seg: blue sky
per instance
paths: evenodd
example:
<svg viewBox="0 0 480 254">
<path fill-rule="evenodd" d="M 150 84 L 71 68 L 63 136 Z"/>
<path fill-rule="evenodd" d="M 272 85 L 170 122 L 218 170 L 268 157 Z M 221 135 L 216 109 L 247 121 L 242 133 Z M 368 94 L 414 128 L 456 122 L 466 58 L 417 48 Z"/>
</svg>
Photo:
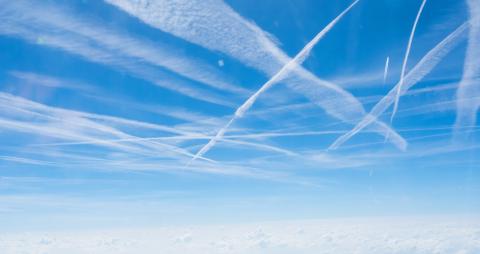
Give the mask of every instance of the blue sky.
<svg viewBox="0 0 480 254">
<path fill-rule="evenodd" d="M 421 0 L 300 1 L 136 1 L 132 0 L 78 1 L 23 1 L 0 1 L 0 130 L 0 222 L 10 231 L 31 228 L 85 228 L 141 225 L 160 225 L 343 217 L 478 214 L 480 193 L 478 111 L 480 105 L 479 74 L 480 7 L 476 1 L 427 1 L 420 12 Z M 398 98 L 398 109 L 392 118 L 393 106 Z M 254 96 L 265 83 L 271 86 Z M 410 52 L 406 58 L 410 38 Z"/>
</svg>

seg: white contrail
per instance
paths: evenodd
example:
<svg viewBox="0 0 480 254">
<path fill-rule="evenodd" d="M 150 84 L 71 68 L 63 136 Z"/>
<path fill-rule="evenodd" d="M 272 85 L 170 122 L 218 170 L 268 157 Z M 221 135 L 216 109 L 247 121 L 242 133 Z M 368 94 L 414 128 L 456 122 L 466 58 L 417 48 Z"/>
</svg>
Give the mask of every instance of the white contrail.
<svg viewBox="0 0 480 254">
<path fill-rule="evenodd" d="M 261 148 L 268 150 L 275 151 L 289 155 L 298 155 L 288 150 L 284 150 L 280 148 L 272 146 L 250 142 L 241 141 L 237 139 L 250 139 L 267 138 L 284 137 L 307 136 L 333 135 L 345 133 L 348 129 L 344 131 L 340 130 L 334 130 L 330 131 L 311 131 L 291 132 L 259 133 L 232 135 L 226 135 L 220 141 L 227 143 L 239 144 Z M 213 136 L 184 136 L 181 135 L 177 136 L 146 137 L 139 137 L 115 139 L 105 139 L 104 142 L 115 142 L 120 143 L 120 142 L 143 141 L 152 141 L 157 140 L 168 141 L 172 140 L 176 141 L 191 140 L 200 140 L 211 139 Z M 27 146 L 31 147 L 67 146 L 96 144 L 99 142 L 85 141 L 78 142 L 67 142 L 49 143 L 31 144 Z M 450 126 L 446 126 L 442 127 L 414 128 L 397 129 L 398 132 L 416 132 L 421 131 L 444 130 L 450 130 L 455 127 Z M 454 104 L 455 101 L 449 101 L 427 105 L 429 106 L 443 104 Z M 475 128 L 475 126 L 466 126 L 461 129 L 470 128 Z M 375 131 L 371 130 L 367 131 L 372 133 Z M 412 109 L 420 108 L 419 106 Z"/>
<path fill-rule="evenodd" d="M 2 102 L 3 109 L 7 109 L 11 113 L 17 110 L 25 110 L 33 116 L 36 114 L 41 117 L 48 117 L 55 120 L 63 120 L 62 117 L 73 117 L 81 119 L 95 120 L 101 122 L 106 122 L 112 124 L 118 124 L 131 127 L 142 128 L 153 130 L 155 130 L 182 135 L 195 135 L 195 133 L 187 131 L 183 131 L 172 127 L 163 125 L 144 122 L 112 116 L 98 114 L 53 107 L 39 103 L 20 97 L 6 93 L 0 92 L 0 102 Z M 54 118 L 54 116 L 63 116 L 59 118 Z"/>
<path fill-rule="evenodd" d="M 392 122 L 396 113 L 397 110 L 400 97 L 400 92 L 402 89 L 406 68 L 407 63 L 410 52 L 411 47 L 413 40 L 417 24 L 421 15 L 427 0 L 423 0 L 421 5 L 419 9 L 415 20 L 411 31 L 404 58 L 402 65 L 400 80 L 399 85 L 396 92 L 395 98 L 394 105 L 391 117 L 390 122 Z"/>
<path fill-rule="evenodd" d="M 384 70 L 383 82 L 385 85 L 387 77 L 388 73 L 389 65 L 389 57 L 387 57 L 386 60 Z"/>
<path fill-rule="evenodd" d="M 466 22 L 459 27 L 427 53 L 413 69 L 408 73 L 403 81 L 403 86 L 400 92 L 402 94 L 417 83 L 435 67 L 443 58 L 465 38 L 466 32 L 470 22 Z M 391 89 L 387 95 L 379 102 L 374 106 L 370 113 L 351 130 L 340 137 L 328 148 L 331 149 L 335 149 L 345 142 L 357 133 L 377 119 L 381 114 L 387 110 L 390 105 L 394 102 L 395 95 L 401 83 L 397 83 L 395 87 Z"/>
<path fill-rule="evenodd" d="M 324 28 L 292 59 L 285 65 L 272 77 L 268 81 L 262 85 L 260 89 L 247 99 L 236 111 L 234 115 L 227 123 L 224 127 L 220 129 L 214 137 L 203 147 L 199 151 L 192 159 L 191 161 L 193 161 L 198 157 L 204 154 L 215 145 L 217 141 L 223 137 L 225 133 L 231 125 L 235 120 L 242 117 L 245 113 L 255 102 L 261 94 L 270 88 L 280 80 L 285 77 L 285 75 L 297 66 L 301 64 L 308 56 L 311 50 L 326 33 L 330 31 L 337 22 L 354 6 L 360 1 L 356 0 L 339 15 Z"/>
<path fill-rule="evenodd" d="M 470 12 L 471 26 L 469 32 L 469 36 L 462 78 L 457 91 L 457 112 L 454 131 L 454 141 L 466 141 L 469 135 L 468 131 L 463 133 L 458 131 L 461 127 L 468 126 L 474 126 L 476 123 L 477 112 L 480 106 L 480 101 L 478 98 L 480 95 L 480 66 L 479 62 L 480 58 L 480 2 L 477 0 L 468 0 L 469 12 Z"/>
</svg>

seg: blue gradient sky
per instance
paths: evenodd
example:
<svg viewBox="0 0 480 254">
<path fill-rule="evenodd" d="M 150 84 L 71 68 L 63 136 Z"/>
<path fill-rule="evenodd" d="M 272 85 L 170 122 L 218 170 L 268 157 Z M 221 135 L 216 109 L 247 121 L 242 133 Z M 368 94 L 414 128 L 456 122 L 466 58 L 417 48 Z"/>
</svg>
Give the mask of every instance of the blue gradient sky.
<svg viewBox="0 0 480 254">
<path fill-rule="evenodd" d="M 339 137 L 353 128 L 399 81 L 407 43 L 421 0 L 360 0 L 316 45 L 303 63 L 259 97 L 253 106 L 229 128 L 223 139 L 201 157 L 189 164 L 192 158 L 228 121 L 240 105 L 304 47 L 313 37 L 353 2 L 347 1 L 306 0 L 290 1 L 192 1 L 181 4 L 168 1 L 158 5 L 126 0 L 84 1 L 0 1 L 0 80 L 0 223 L 5 230 L 21 230 L 27 228 L 83 228 L 225 222 L 234 223 L 263 220 L 308 219 L 369 216 L 478 214 L 480 210 L 480 161 L 478 123 L 466 125 L 455 120 L 462 108 L 474 109 L 469 118 L 477 118 L 480 92 L 471 89 L 467 98 L 459 98 L 458 89 L 469 78 L 464 66 L 472 66 L 473 83 L 478 85 L 478 63 L 467 62 L 479 51 L 473 31 L 479 27 L 474 5 L 463 1 L 428 1 L 420 17 L 406 67 L 407 73 L 433 48 L 466 21 L 471 20 L 469 28 L 436 67 L 400 97 L 398 112 L 390 124 L 391 106 L 377 118 L 409 144 L 404 152 L 380 131 L 366 128 L 333 151 L 327 148 Z M 326 93 L 325 80 L 341 93 Z M 389 60 L 388 73 L 384 73 L 387 56 Z M 347 113 L 338 118 L 336 110 Z"/>
</svg>

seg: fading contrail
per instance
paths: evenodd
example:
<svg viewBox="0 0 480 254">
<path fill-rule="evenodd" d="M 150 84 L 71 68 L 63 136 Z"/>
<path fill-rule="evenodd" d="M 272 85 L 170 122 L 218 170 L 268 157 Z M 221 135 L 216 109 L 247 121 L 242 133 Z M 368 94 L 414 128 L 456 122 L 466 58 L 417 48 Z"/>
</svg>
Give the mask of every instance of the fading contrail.
<svg viewBox="0 0 480 254">
<path fill-rule="evenodd" d="M 389 57 L 387 57 L 386 60 L 384 70 L 383 82 L 385 85 L 387 77 L 388 73 L 389 65 Z"/>
<path fill-rule="evenodd" d="M 214 146 L 218 140 L 222 138 L 228 129 L 235 120 L 242 117 L 245 113 L 255 102 L 261 94 L 270 88 L 284 77 L 288 73 L 298 65 L 300 65 L 309 55 L 312 49 L 325 34 L 330 31 L 339 20 L 352 8 L 360 1 L 356 0 L 339 15 L 333 20 L 312 39 L 298 54 L 285 65 L 272 77 L 268 81 L 262 85 L 260 89 L 247 99 L 236 111 L 234 115 L 223 128 L 221 128 L 215 136 L 203 147 L 199 151 L 192 159 L 191 162 L 204 154 Z"/>
<path fill-rule="evenodd" d="M 246 96 L 250 94 L 249 90 L 230 84 L 230 79 L 210 65 L 204 61 L 187 56 L 167 44 L 157 41 L 153 42 L 147 39 L 135 38 L 122 31 L 109 28 L 101 23 L 89 20 L 81 15 L 75 15 L 67 9 L 40 1 L 12 1 L 0 0 L 0 34 L 20 38 L 31 43 L 56 48 L 81 57 L 91 62 L 103 64 L 118 70 L 126 71 L 132 75 L 150 82 L 158 86 L 194 99 L 231 107 L 235 108 L 236 104 L 227 101 L 217 92 L 222 91 Z M 214 91 L 200 87 L 194 81 L 215 89 Z M 174 75 L 178 74 L 181 78 Z"/>
<path fill-rule="evenodd" d="M 457 112 L 454 131 L 454 141 L 466 141 L 469 135 L 469 132 L 462 133 L 458 131 L 461 127 L 468 126 L 474 126 L 476 123 L 477 112 L 480 106 L 480 101 L 477 96 L 480 96 L 480 66 L 479 62 L 480 56 L 480 2 L 477 0 L 467 0 L 470 14 L 471 24 L 465 60 L 464 64 L 462 80 L 460 82 L 457 92 Z"/>
<path fill-rule="evenodd" d="M 465 22 L 427 53 L 413 69 L 405 76 L 401 90 L 398 89 L 402 84 L 400 82 L 393 88 L 389 92 L 382 100 L 375 105 L 368 115 L 351 130 L 340 137 L 328 148 L 332 150 L 337 148 L 349 139 L 378 118 L 382 113 L 386 111 L 391 104 L 395 101 L 395 95 L 398 90 L 403 94 L 410 88 L 416 84 L 436 66 L 444 57 L 464 39 L 467 33 L 467 29 L 469 26 L 469 22 Z"/>
<path fill-rule="evenodd" d="M 132 140 L 137 137 L 131 135 L 111 126 L 112 123 L 119 124 L 125 126 L 132 126 L 160 130 L 183 135 L 189 134 L 189 132 L 177 131 L 173 128 L 160 125 L 141 122 L 127 119 L 59 108 L 49 106 L 6 93 L 0 92 L 0 104 L 5 105 L 5 110 L 12 113 L 7 115 L 0 114 L 0 129 L 9 129 L 17 132 L 33 134 L 67 140 L 75 141 L 78 143 L 87 143 L 94 144 L 111 149 L 115 149 L 130 153 L 145 155 L 157 154 L 158 151 L 166 151 L 170 153 L 186 156 L 190 159 L 195 155 L 184 149 L 168 144 L 145 140 Z M 126 144 L 122 144 L 110 141 L 111 137 L 130 139 L 134 145 Z M 20 116 L 28 120 L 19 120 L 11 116 Z M 211 162 L 215 161 L 205 158 L 198 158 Z M 46 122 L 37 122 L 38 119 L 42 119 Z M 68 118 L 68 128 L 65 124 Z"/>
<path fill-rule="evenodd" d="M 400 95 L 404 81 L 405 74 L 406 70 L 406 67 L 408 59 L 416 28 L 417 25 L 427 0 L 423 0 L 423 1 L 419 9 L 415 20 L 411 31 L 404 58 L 402 65 L 400 80 L 399 85 L 396 92 L 395 98 L 394 105 L 390 121 L 391 123 L 393 120 L 395 115 L 398 108 L 399 98 L 400 100 Z"/>
</svg>

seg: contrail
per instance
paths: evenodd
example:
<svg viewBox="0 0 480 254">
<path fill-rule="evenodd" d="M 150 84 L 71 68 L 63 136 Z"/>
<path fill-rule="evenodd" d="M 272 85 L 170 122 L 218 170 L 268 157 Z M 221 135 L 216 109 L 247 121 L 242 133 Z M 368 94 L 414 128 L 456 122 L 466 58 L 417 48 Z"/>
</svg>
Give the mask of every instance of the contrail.
<svg viewBox="0 0 480 254">
<path fill-rule="evenodd" d="M 331 131 L 313 131 L 291 132 L 265 133 L 258 133 L 234 135 L 225 135 L 221 141 L 234 144 L 241 144 L 258 147 L 263 147 L 266 149 L 292 155 L 299 155 L 287 150 L 283 150 L 280 148 L 267 145 L 241 141 L 236 139 L 245 139 L 268 138 L 282 137 L 303 136 L 311 136 L 328 135 L 341 134 L 348 130 L 333 130 Z M 101 140 L 104 142 L 114 142 L 118 143 L 123 142 L 155 140 L 192 140 L 209 139 L 213 136 L 163 136 L 161 137 L 137 137 L 131 138 L 111 139 Z M 88 145 L 94 145 L 101 142 L 97 141 L 80 141 L 78 142 L 67 142 L 49 143 L 29 144 L 28 147 L 38 147 L 61 146 Z M 414 128 L 397 129 L 398 132 L 413 132 L 439 130 L 450 130 L 455 127 L 449 126 L 443 126 L 442 127 Z M 477 128 L 476 126 L 466 126 L 464 127 L 460 127 L 460 129 Z M 373 129 L 367 132 L 375 133 Z M 452 101 L 448 101 L 447 103 L 452 103 Z"/>
<path fill-rule="evenodd" d="M 148 0 L 104 0 L 115 6 L 150 26 L 163 31 L 210 50 L 221 52 L 232 57 L 249 67 L 257 69 L 268 77 L 272 77 L 286 64 L 292 59 L 276 45 L 275 38 L 250 21 L 244 18 L 221 0 L 164 0 L 160 1 Z M 288 75 L 282 81 L 291 90 L 308 98 L 311 102 L 325 110 L 326 114 L 341 120 L 346 123 L 354 125 L 365 116 L 366 112 L 362 104 L 350 93 L 334 83 L 323 80 L 299 65 Z M 370 128 L 375 128 L 382 137 L 394 131 L 387 125 L 373 123 Z M 397 139 L 393 137 L 388 140 L 402 150 L 406 142 L 400 135 Z"/>
<path fill-rule="evenodd" d="M 91 141 L 62 142 L 56 143 L 33 144 L 29 145 L 33 147 L 58 146 L 90 145 L 94 145 L 106 143 L 124 143 L 142 141 L 172 140 L 184 140 L 209 139 L 213 138 L 212 136 L 198 135 L 192 136 L 176 136 L 154 137 L 138 137 L 134 136 L 125 138 L 111 139 L 107 139 Z M 260 143 L 249 142 L 240 140 L 232 139 L 229 137 L 225 137 L 220 140 L 226 143 L 243 145 L 248 146 L 255 147 L 259 149 L 268 151 L 272 151 L 280 153 L 291 156 L 298 156 L 298 154 L 291 151 L 274 146 Z M 187 155 L 192 158 L 194 155 L 188 152 L 183 152 L 187 150 L 181 149 L 182 154 Z M 207 158 L 199 157 L 201 159 L 211 162 L 217 162 Z M 235 135 L 231 138 L 241 138 L 246 135 Z M 159 145 L 165 145 L 167 144 L 161 143 L 153 143 Z M 172 149 L 178 147 L 172 146 Z M 265 137 L 269 137 L 268 135 L 264 135 Z"/>
<path fill-rule="evenodd" d="M 203 147 L 199 151 L 192 159 L 190 163 L 196 159 L 204 154 L 214 146 L 218 140 L 222 138 L 228 129 L 235 120 L 242 117 L 249 108 L 253 105 L 260 95 L 271 87 L 284 77 L 288 73 L 298 65 L 302 63 L 309 55 L 312 49 L 325 34 L 330 31 L 337 22 L 354 6 L 360 1 L 356 0 L 339 15 L 324 28 L 292 59 L 285 65 L 272 77 L 268 81 L 262 85 L 260 89 L 247 99 L 236 111 L 234 115 L 227 123 L 224 127 L 219 130 L 215 137 L 214 137 Z"/>
<path fill-rule="evenodd" d="M 400 80 L 395 97 L 394 106 L 390 121 L 391 123 L 393 120 L 397 110 L 400 97 L 400 92 L 402 88 L 404 80 L 405 73 L 406 71 L 406 67 L 408 59 L 416 28 L 417 25 L 427 0 L 423 0 L 418 12 L 411 31 L 404 58 L 402 66 Z"/>
<path fill-rule="evenodd" d="M 399 91 L 400 82 L 393 88 L 389 92 L 382 100 L 375 105 L 368 115 L 351 130 L 340 137 L 328 148 L 333 151 L 353 136 L 377 119 L 382 113 L 386 111 L 391 104 L 394 103 L 396 92 L 405 93 L 406 91 L 417 83 L 435 67 L 443 58 L 465 38 L 467 29 L 469 26 L 469 22 L 465 22 L 427 53 L 413 69 L 408 73 L 403 81 L 403 87 Z"/>
<path fill-rule="evenodd" d="M 388 73 L 389 65 L 389 57 L 387 57 L 386 60 L 384 70 L 383 82 L 385 85 L 387 77 Z"/>
<path fill-rule="evenodd" d="M 480 96 L 480 66 L 478 62 L 480 57 L 480 2 L 477 0 L 467 0 L 471 21 L 471 26 L 469 31 L 469 35 L 465 59 L 464 62 L 463 75 L 458 88 L 456 97 L 458 98 L 456 105 L 457 106 L 456 119 L 454 127 L 454 141 L 466 141 L 469 135 L 469 132 L 462 133 L 457 130 L 464 126 L 471 126 L 475 125 L 476 121 L 477 112 L 480 106 L 480 101 L 477 96 Z"/>
</svg>

